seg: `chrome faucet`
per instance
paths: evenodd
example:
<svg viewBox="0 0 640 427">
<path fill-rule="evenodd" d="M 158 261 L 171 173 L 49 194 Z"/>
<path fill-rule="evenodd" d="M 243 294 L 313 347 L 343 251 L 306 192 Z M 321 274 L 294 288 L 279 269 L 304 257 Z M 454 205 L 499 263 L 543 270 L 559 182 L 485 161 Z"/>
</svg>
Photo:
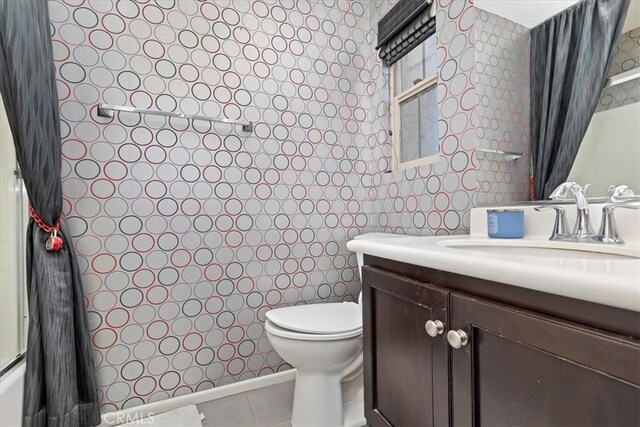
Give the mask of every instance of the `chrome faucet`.
<svg viewBox="0 0 640 427">
<path fill-rule="evenodd" d="M 574 182 L 565 182 L 555 189 L 550 196 L 550 199 L 558 201 L 559 200 L 566 199 L 572 194 L 576 204 L 576 219 L 572 233 L 568 237 L 575 240 L 592 239 L 595 235 L 590 219 L 588 202 L 586 196 L 586 191 L 591 184 L 582 186 Z"/>
<path fill-rule="evenodd" d="M 535 207 L 536 212 L 553 209 L 557 212 L 553 230 L 549 240 L 558 240 L 599 243 L 624 243 L 618 232 L 615 221 L 614 212 L 616 208 L 640 209 L 640 202 L 625 201 L 624 199 L 634 196 L 633 192 L 627 185 L 609 186 L 608 203 L 603 206 L 601 224 L 597 235 L 593 230 L 591 223 L 588 203 L 585 193 L 589 185 L 582 186 L 574 182 L 565 182 L 556 188 L 552 193 L 549 198 L 556 201 L 565 200 L 572 195 L 576 204 L 576 219 L 573 231 L 569 234 L 564 207 L 556 205 L 546 205 Z"/>
</svg>

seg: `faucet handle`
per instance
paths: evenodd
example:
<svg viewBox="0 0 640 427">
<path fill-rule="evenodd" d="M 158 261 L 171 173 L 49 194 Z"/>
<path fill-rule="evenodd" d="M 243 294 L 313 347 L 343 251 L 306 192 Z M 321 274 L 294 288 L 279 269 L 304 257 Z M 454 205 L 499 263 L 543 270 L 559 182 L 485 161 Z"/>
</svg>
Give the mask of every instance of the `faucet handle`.
<svg viewBox="0 0 640 427">
<path fill-rule="evenodd" d="M 553 209 L 556 213 L 553 230 L 548 240 L 560 240 L 565 239 L 569 237 L 569 229 L 566 217 L 566 211 L 564 207 L 556 205 L 543 205 L 535 207 L 534 206 L 534 210 L 539 212 Z"/>
<path fill-rule="evenodd" d="M 604 205 L 602 209 L 602 217 L 599 232 L 596 238 L 598 241 L 606 243 L 616 243 L 620 244 L 625 242 L 619 235 L 615 221 L 614 212 L 616 208 L 636 209 L 640 209 L 640 202 L 615 202 Z"/>
<path fill-rule="evenodd" d="M 612 202 L 616 202 L 627 197 L 631 197 L 635 195 L 633 191 L 629 186 L 625 185 L 619 185 L 615 186 L 611 184 L 608 188 L 608 201 Z"/>
</svg>

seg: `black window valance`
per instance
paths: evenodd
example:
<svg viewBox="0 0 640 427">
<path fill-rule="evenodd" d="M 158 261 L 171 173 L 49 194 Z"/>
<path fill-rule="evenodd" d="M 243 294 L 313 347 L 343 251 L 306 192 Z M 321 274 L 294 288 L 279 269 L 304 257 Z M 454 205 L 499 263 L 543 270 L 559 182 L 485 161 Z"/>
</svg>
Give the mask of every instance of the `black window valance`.
<svg viewBox="0 0 640 427">
<path fill-rule="evenodd" d="M 380 49 L 379 56 L 388 66 L 395 63 L 414 48 L 435 33 L 435 14 L 431 13 L 432 4 L 433 0 L 400 0 L 378 23 L 378 42 L 376 49 Z"/>
</svg>

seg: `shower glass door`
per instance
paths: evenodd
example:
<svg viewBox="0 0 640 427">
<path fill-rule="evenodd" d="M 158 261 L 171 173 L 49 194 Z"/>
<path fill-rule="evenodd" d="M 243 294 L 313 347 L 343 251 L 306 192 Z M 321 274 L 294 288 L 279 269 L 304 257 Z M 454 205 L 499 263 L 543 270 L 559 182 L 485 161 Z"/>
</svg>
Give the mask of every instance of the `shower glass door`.
<svg viewBox="0 0 640 427">
<path fill-rule="evenodd" d="M 25 272 L 25 245 L 27 218 L 27 197 L 17 164 L 11 132 L 7 120 L 2 100 L 0 97 L 0 372 L 4 373 L 24 353 L 26 346 L 26 330 L 27 322 Z"/>
</svg>

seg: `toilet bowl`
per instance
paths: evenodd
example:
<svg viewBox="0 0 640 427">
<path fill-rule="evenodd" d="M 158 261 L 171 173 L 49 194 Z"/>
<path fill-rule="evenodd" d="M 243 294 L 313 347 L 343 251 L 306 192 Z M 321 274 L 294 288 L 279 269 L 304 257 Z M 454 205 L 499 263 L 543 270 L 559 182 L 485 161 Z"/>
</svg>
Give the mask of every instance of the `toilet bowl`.
<svg viewBox="0 0 640 427">
<path fill-rule="evenodd" d="M 268 311 L 265 327 L 270 343 L 282 358 L 297 369 L 292 418 L 291 422 L 293 426 L 324 427 L 343 425 L 342 379 L 359 370 L 362 363 L 362 332 L 361 311 L 356 303 L 337 303 L 289 307 Z M 333 325 L 326 325 L 324 319 L 329 323 L 333 319 Z M 344 322 L 341 328 L 336 318 Z"/>
<path fill-rule="evenodd" d="M 301 305 L 274 309 L 266 313 L 267 319 L 265 327 L 269 341 L 278 354 L 297 370 L 292 417 L 291 424 L 295 427 L 333 427 L 349 425 L 343 414 L 342 387 L 341 382 L 359 375 L 362 365 L 362 315 L 360 295 L 358 304 L 350 302 Z M 390 234 L 370 233 L 355 238 L 384 237 L 398 237 Z M 358 254 L 358 265 L 360 274 L 363 260 L 362 254 Z M 356 417 L 364 422 L 363 413 Z"/>
</svg>

